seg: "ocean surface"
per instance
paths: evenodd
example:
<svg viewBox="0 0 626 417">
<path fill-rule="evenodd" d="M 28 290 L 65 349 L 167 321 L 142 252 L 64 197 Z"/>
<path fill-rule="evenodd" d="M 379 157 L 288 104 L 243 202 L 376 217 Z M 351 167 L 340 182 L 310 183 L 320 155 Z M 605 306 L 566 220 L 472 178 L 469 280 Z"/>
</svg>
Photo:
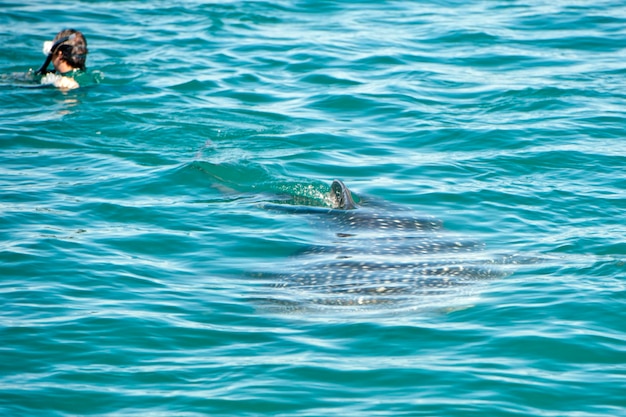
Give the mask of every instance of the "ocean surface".
<svg viewBox="0 0 626 417">
<path fill-rule="evenodd" d="M 346 1 L 333 0 L 253 1 L 0 1 L 0 416 L 626 416 L 626 3 L 618 0 Z M 68 26 L 83 31 L 89 43 L 88 70 L 101 75 L 101 82 L 66 91 L 28 81 L 25 74 L 43 63 L 42 44 Z M 359 207 L 353 211 L 332 210 L 329 189 L 335 178 L 347 185 Z M 443 222 L 439 230 L 392 230 L 386 226 L 415 218 Z M 366 223 L 357 231 L 347 232 L 353 214 L 389 223 Z"/>
</svg>

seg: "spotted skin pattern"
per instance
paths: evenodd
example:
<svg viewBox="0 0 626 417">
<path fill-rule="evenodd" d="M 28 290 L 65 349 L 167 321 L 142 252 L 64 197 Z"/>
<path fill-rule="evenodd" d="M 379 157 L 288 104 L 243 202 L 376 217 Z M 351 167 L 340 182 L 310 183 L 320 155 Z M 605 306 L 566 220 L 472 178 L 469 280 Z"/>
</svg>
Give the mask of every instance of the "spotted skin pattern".
<svg viewBox="0 0 626 417">
<path fill-rule="evenodd" d="M 396 210 L 360 207 L 353 200 L 350 190 L 338 179 L 332 183 L 329 199 L 333 208 L 272 206 L 266 208 L 301 214 L 313 219 L 327 235 L 326 244 L 312 247 L 298 253 L 276 277 L 275 288 L 280 288 L 281 300 L 295 299 L 313 305 L 338 306 L 358 306 L 377 305 L 413 301 L 418 297 L 447 295 L 452 291 L 463 292 L 480 281 L 504 277 L 507 273 L 503 265 L 510 262 L 504 258 L 494 259 L 484 255 L 484 245 L 478 241 L 452 236 L 443 230 L 441 221 L 428 217 L 419 217 L 400 213 Z"/>
</svg>

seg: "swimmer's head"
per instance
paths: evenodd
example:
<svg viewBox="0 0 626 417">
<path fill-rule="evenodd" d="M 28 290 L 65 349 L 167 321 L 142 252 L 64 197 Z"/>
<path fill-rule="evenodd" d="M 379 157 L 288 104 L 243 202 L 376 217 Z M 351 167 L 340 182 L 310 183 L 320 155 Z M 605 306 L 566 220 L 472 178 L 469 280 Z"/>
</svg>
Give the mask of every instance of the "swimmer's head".
<svg viewBox="0 0 626 417">
<path fill-rule="evenodd" d="M 52 61 L 57 70 L 58 60 L 64 63 L 73 69 L 78 69 L 85 70 L 86 57 L 88 52 L 86 39 L 82 33 L 73 29 L 67 29 L 58 33 L 53 40 L 44 43 L 44 52 L 47 56 L 46 60 L 37 73 L 46 74 L 49 63 Z"/>
</svg>

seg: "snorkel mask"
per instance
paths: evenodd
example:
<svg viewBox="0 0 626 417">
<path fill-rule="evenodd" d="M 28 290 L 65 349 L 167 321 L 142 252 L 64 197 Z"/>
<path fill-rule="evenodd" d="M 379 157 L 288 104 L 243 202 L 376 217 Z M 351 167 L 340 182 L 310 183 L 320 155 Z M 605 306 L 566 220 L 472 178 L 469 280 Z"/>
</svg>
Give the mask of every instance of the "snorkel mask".
<svg viewBox="0 0 626 417">
<path fill-rule="evenodd" d="M 43 53 L 47 55 L 46 59 L 40 69 L 35 73 L 38 74 L 44 75 L 48 72 L 47 68 L 52 60 L 53 56 L 57 51 L 62 44 L 69 40 L 74 38 L 76 34 L 70 34 L 72 35 L 61 38 L 55 42 L 49 41 L 44 42 L 43 47 Z"/>
</svg>

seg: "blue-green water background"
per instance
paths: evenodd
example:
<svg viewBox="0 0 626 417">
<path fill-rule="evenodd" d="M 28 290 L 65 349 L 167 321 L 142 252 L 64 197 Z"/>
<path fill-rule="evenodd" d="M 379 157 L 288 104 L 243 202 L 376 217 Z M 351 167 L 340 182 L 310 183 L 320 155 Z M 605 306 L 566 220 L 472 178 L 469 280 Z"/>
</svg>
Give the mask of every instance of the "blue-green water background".
<svg viewBox="0 0 626 417">
<path fill-rule="evenodd" d="M 0 292 L 0 415 L 302 416 L 452 416 L 481 415 L 604 416 L 626 415 L 626 173 L 626 5 L 621 1 L 338 1 L 58 1 L 0 2 L 0 84 Z M 528 255 L 550 261 L 525 266 L 506 278 L 489 282 L 461 309 L 379 311 L 351 309 L 320 313 L 266 311 L 255 302 L 262 284 L 253 272 L 290 265 L 292 254 L 318 241 L 315 226 L 296 215 L 267 212 L 258 205 L 282 193 L 315 197 L 335 178 L 341 178 L 359 196 L 369 196 L 442 219 L 450 231 L 486 242 L 488 250 Z M 84 31 L 90 45 L 88 68 L 104 72 L 102 84 L 67 92 L 24 84 L 15 75 L 42 64 L 41 44 L 67 26 Z"/>
</svg>

